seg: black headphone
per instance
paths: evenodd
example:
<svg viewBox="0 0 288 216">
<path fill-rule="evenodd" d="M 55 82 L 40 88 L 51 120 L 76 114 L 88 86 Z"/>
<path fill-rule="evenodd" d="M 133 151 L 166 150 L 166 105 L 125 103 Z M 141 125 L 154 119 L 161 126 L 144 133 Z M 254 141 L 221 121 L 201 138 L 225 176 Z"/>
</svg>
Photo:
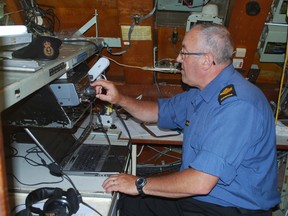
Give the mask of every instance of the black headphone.
<svg viewBox="0 0 288 216">
<path fill-rule="evenodd" d="M 79 210 L 79 205 L 81 201 L 81 197 L 79 193 L 78 193 L 72 188 L 70 188 L 66 191 L 64 191 L 60 188 L 53 188 L 45 187 L 43 188 L 39 188 L 29 193 L 26 199 L 25 204 L 26 208 L 15 215 L 20 216 L 28 216 L 34 213 L 41 216 L 49 215 L 62 216 L 69 216 L 75 213 Z M 43 210 L 39 208 L 33 207 L 33 205 L 45 199 L 48 200 L 44 203 Z"/>
</svg>

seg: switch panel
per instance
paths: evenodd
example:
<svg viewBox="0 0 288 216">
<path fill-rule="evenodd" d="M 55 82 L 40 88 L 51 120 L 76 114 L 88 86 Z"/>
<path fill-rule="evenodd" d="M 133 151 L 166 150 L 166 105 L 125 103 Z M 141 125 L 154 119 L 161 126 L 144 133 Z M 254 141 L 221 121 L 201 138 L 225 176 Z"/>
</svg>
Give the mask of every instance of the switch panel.
<svg viewBox="0 0 288 216">
<path fill-rule="evenodd" d="M 243 59 L 233 58 L 233 65 L 235 69 L 239 69 L 243 67 Z"/>
</svg>

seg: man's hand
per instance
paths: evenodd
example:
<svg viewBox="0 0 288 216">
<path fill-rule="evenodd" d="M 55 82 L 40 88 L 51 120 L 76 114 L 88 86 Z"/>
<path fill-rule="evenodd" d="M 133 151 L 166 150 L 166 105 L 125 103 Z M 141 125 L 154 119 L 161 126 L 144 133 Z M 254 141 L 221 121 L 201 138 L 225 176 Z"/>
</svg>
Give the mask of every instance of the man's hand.
<svg viewBox="0 0 288 216">
<path fill-rule="evenodd" d="M 107 80 L 99 79 L 92 83 L 91 82 L 91 86 L 94 86 L 95 88 L 96 97 L 100 99 L 101 100 L 106 101 L 112 104 L 119 104 L 122 98 L 122 96 L 118 91 L 113 82 Z"/>
<path fill-rule="evenodd" d="M 104 181 L 103 185 L 102 185 L 106 192 L 113 192 L 115 191 L 120 192 L 131 195 L 137 195 L 139 194 L 136 187 L 135 182 L 137 178 L 138 177 L 128 174 L 116 174 L 118 175 L 113 175 Z"/>
<path fill-rule="evenodd" d="M 92 85 L 91 86 L 95 87 L 95 91 L 96 97 L 97 98 L 104 101 L 117 105 L 121 107 L 134 117 L 142 121 L 147 122 L 157 122 L 158 118 L 158 103 L 154 101 L 143 101 L 138 100 L 135 98 L 124 95 L 118 92 L 117 88 L 116 87 L 113 83 L 113 82 L 106 80 L 100 79 L 90 84 Z"/>
</svg>

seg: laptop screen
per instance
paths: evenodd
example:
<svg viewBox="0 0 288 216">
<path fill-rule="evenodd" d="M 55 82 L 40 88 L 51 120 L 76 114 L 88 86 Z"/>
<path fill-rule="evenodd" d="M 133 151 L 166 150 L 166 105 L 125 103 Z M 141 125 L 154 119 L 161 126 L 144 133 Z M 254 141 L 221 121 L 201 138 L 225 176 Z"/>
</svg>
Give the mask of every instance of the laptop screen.
<svg viewBox="0 0 288 216">
<path fill-rule="evenodd" d="M 56 162 L 59 166 L 67 156 L 74 152 L 79 145 L 77 145 L 75 137 L 74 137 L 69 130 L 61 129 L 62 130 L 57 129 L 37 128 L 31 128 L 27 129 L 26 127 L 26 131 L 36 143 L 38 147 L 39 147 L 43 150 L 47 157 L 48 157 L 53 161 L 51 162 Z"/>
</svg>

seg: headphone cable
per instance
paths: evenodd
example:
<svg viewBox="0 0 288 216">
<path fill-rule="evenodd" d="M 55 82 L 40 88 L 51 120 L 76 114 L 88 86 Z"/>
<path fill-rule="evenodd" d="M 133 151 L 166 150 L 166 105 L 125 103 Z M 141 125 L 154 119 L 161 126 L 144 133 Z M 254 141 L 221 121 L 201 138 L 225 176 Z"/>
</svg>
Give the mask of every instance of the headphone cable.
<svg viewBox="0 0 288 216">
<path fill-rule="evenodd" d="M 63 172 L 62 172 L 65 179 L 69 181 L 69 182 L 72 186 L 76 192 L 78 196 L 80 203 L 81 203 L 85 206 L 89 208 L 99 215 L 99 216 L 103 216 L 102 214 L 90 205 L 83 201 L 82 197 L 80 193 L 77 189 L 71 178 L 66 174 Z"/>
</svg>

